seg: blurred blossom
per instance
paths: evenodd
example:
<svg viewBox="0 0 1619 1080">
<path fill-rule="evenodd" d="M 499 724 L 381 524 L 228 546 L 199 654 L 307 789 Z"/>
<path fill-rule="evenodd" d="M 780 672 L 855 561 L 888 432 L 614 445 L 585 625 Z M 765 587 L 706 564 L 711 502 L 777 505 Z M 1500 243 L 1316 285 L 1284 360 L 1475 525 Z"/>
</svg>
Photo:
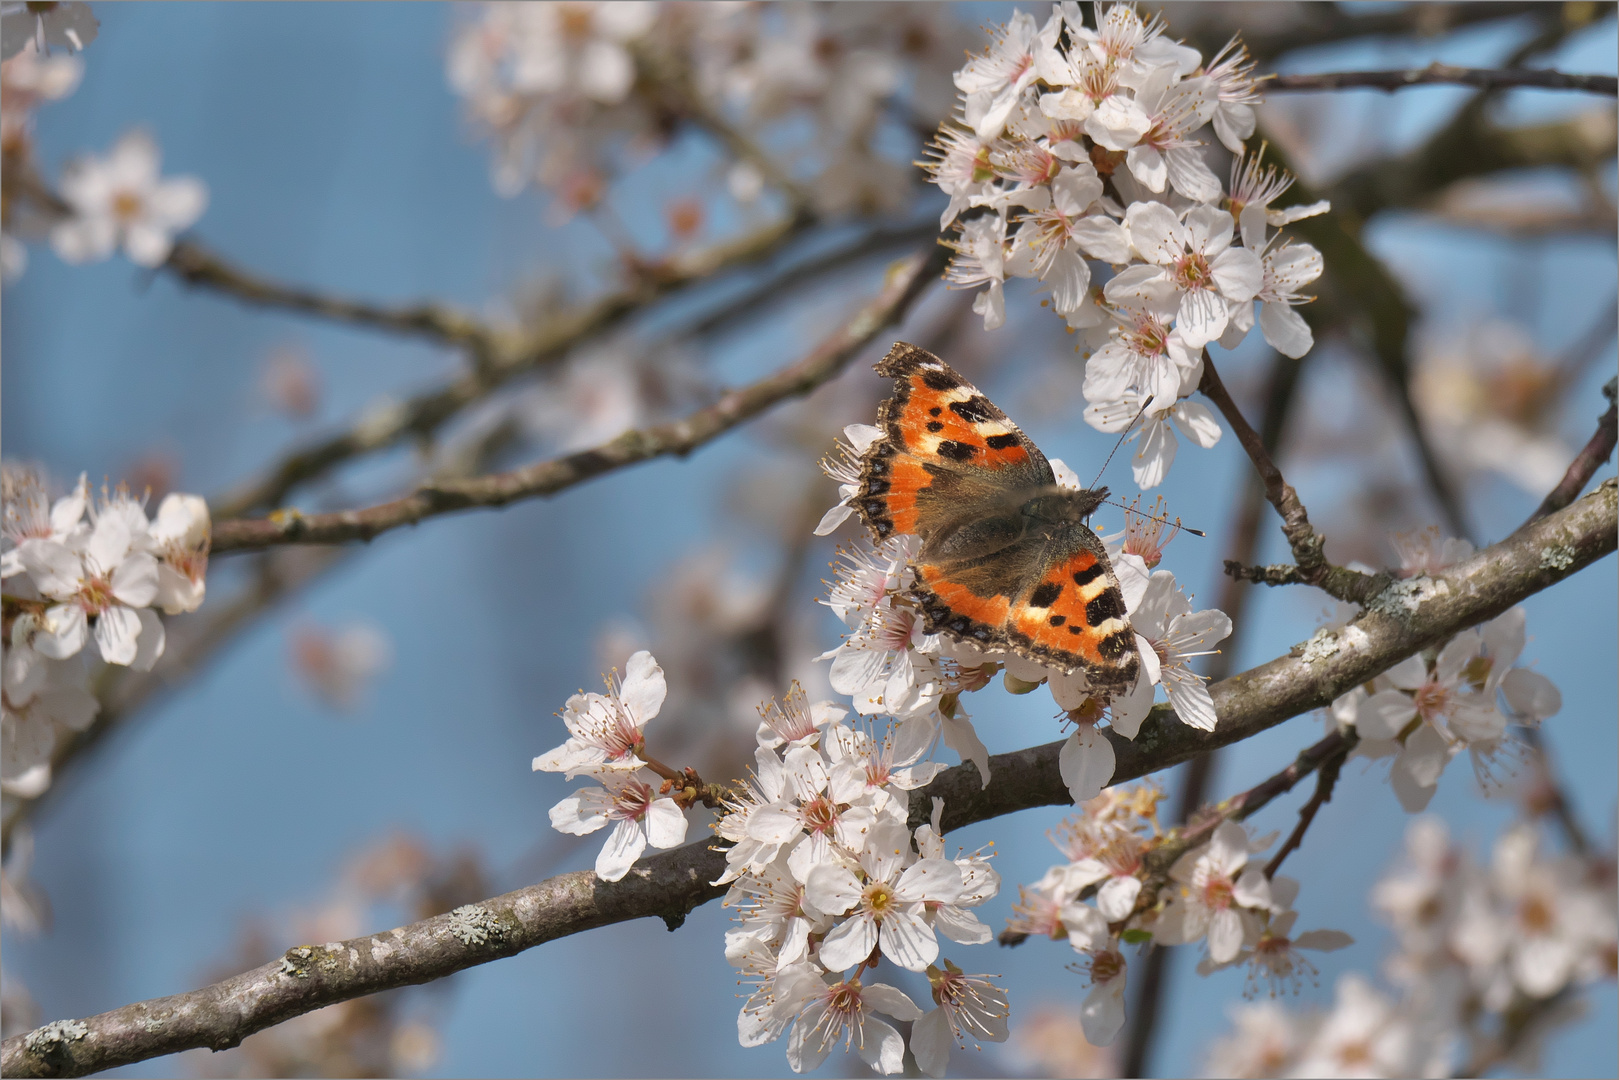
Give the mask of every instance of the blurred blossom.
<svg viewBox="0 0 1619 1080">
<path fill-rule="evenodd" d="M 331 628 L 307 625 L 294 630 L 290 646 L 293 669 L 326 705 L 342 711 L 355 711 L 371 683 L 391 665 L 393 657 L 392 641 L 382 629 L 370 623 L 352 622 Z"/>
<path fill-rule="evenodd" d="M 671 143 L 684 124 L 706 129 L 729 155 L 727 190 L 738 203 L 751 204 L 763 193 L 772 171 L 798 179 L 820 213 L 901 209 L 912 181 L 905 157 L 882 148 L 884 134 L 902 131 L 909 117 L 889 107 L 909 96 L 914 113 L 932 122 L 949 107 L 951 70 L 973 37 L 945 6 L 889 3 L 773 5 L 729 4 L 534 3 L 485 5 L 469 10 L 448 51 L 447 77 L 475 125 L 495 140 L 494 185 L 512 195 L 534 180 L 558 194 L 569 212 L 595 204 L 612 180 Z M 768 148 L 770 170 L 737 147 L 733 133 Z"/>
<path fill-rule="evenodd" d="M 17 55 L 31 43 L 37 50 L 47 53 L 53 48 L 77 52 L 96 39 L 100 24 L 91 13 L 89 5 L 79 0 L 67 0 L 67 2 L 37 3 L 7 2 L 0 6 L 0 58 L 9 59 Z"/>
<path fill-rule="evenodd" d="M 272 349 L 265 357 L 259 384 L 260 391 L 276 410 L 292 419 L 301 421 L 310 419 L 318 411 L 321 395 L 321 379 L 305 348 L 295 344 L 283 344 Z"/>
<path fill-rule="evenodd" d="M 677 243 L 684 243 L 696 237 L 703 229 L 705 217 L 704 205 L 699 199 L 692 197 L 684 197 L 669 201 L 665 207 L 665 216 L 670 234 Z"/>
<path fill-rule="evenodd" d="M 84 68 L 82 58 L 66 55 L 42 55 L 30 39 L 23 48 L 0 64 L 0 144 L 7 154 L 27 153 L 25 141 L 30 133 L 34 111 L 41 102 L 64 98 L 73 93 L 82 79 Z"/>
<path fill-rule="evenodd" d="M 24 937 L 34 937 L 50 930 L 52 919 L 51 904 L 43 890 L 30 876 L 34 847 L 32 829 L 20 825 L 13 833 L 4 865 L 0 870 L 0 924 Z"/>
<path fill-rule="evenodd" d="M 642 427 L 703 396 L 707 382 L 691 357 L 681 350 L 650 350 L 625 341 L 582 350 L 569 357 L 558 374 L 523 394 L 516 407 L 531 436 L 543 439 L 561 453 L 598 446 L 629 430 Z"/>
<path fill-rule="evenodd" d="M 1615 978 L 1619 913 L 1610 852 L 1585 858 L 1569 854 L 1548 854 L 1533 825 L 1514 823 L 1497 837 L 1488 867 L 1480 865 L 1436 817 L 1418 817 L 1408 826 L 1404 856 L 1371 889 L 1371 904 L 1394 931 L 1395 947 L 1384 968 L 1394 992 L 1386 992 L 1354 972 L 1339 979 L 1332 1009 L 1294 1012 L 1273 1002 L 1233 1009 L 1234 1032 L 1210 1047 L 1205 1076 L 1430 1076 L 1451 1074 L 1459 1063 L 1507 1049 L 1530 1057 L 1547 1031 L 1574 1018 L 1558 1007 L 1533 1013 L 1566 987 Z"/>
<path fill-rule="evenodd" d="M 1430 331 L 1422 336 L 1412 387 L 1413 401 L 1433 439 L 1436 449 L 1450 467 L 1465 474 L 1496 473 L 1528 493 L 1539 497 L 1559 483 L 1575 453 L 1557 432 L 1561 399 L 1574 373 L 1562 369 L 1537 346 L 1530 334 L 1520 325 L 1495 319 L 1471 324 L 1463 334 Z"/>
<path fill-rule="evenodd" d="M 15 975 L 0 971 L 0 1038 L 7 1039 L 23 1034 L 39 1025 L 43 1017 L 40 1009 L 21 979 Z"/>
<path fill-rule="evenodd" d="M 165 262 L 172 248 L 174 235 L 199 220 L 208 203 L 207 185 L 192 176 L 161 179 L 159 149 L 149 134 L 134 130 L 122 138 L 104 159 L 90 156 L 79 159 L 64 171 L 59 191 L 73 213 L 51 231 L 52 244 L 62 260 L 76 264 L 108 259 L 120 246 L 137 265 L 155 267 Z"/>
<path fill-rule="evenodd" d="M 1012 1029 L 1008 1048 L 1015 1060 L 1027 1064 L 1028 1075 L 1081 1080 L 1098 1080 L 1119 1075 L 1113 1049 L 1094 1047 L 1086 1038 L 1076 1006 L 1045 1005 L 1036 1008 L 1023 1022 Z"/>
<path fill-rule="evenodd" d="M 399 1076 L 425 1073 L 437 1062 L 442 1044 L 440 1030 L 451 1006 L 444 989 L 455 984 L 447 980 L 341 1002 L 291 1019 L 247 1037 L 237 1048 L 193 1059 L 192 1072 L 206 1077 Z M 414 835 L 399 833 L 384 838 L 345 861 L 346 868 L 317 906 L 271 919 L 255 918 L 245 924 L 233 957 L 223 958 L 205 978 L 210 982 L 274 959 L 286 941 L 332 941 L 436 915 L 487 896 L 488 886 L 480 855 L 467 848 L 439 854 Z"/>
</svg>

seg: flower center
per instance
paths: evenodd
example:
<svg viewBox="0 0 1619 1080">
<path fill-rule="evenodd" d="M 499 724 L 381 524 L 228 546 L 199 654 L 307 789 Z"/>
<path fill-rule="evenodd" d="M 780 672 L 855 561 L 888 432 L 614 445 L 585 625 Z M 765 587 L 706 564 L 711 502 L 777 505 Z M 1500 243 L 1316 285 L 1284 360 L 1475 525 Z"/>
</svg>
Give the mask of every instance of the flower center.
<svg viewBox="0 0 1619 1080">
<path fill-rule="evenodd" d="M 1368 1044 L 1364 1041 L 1347 1042 L 1339 1049 L 1338 1056 L 1341 1064 L 1347 1070 L 1367 1065 L 1371 1062 L 1372 1056 Z"/>
<path fill-rule="evenodd" d="M 1176 284 L 1183 290 L 1194 290 L 1208 288 L 1212 282 L 1212 274 L 1207 260 L 1204 255 L 1198 252 L 1190 252 L 1180 258 L 1176 263 L 1175 276 Z"/>
<path fill-rule="evenodd" d="M 1225 910 L 1233 904 L 1233 885 L 1229 879 L 1222 875 L 1213 877 L 1202 888 L 1202 899 L 1205 906 L 1215 910 Z"/>
<path fill-rule="evenodd" d="M 908 609 L 895 608 L 890 611 L 890 617 L 882 621 L 878 634 L 878 644 L 887 651 L 902 652 L 909 646 L 915 622 L 915 614 Z"/>
<path fill-rule="evenodd" d="M 1414 702 L 1418 712 L 1425 720 L 1430 721 L 1447 711 L 1452 697 L 1451 690 L 1438 682 L 1431 680 L 1418 689 L 1415 694 Z"/>
<path fill-rule="evenodd" d="M 879 920 L 897 906 L 898 902 L 892 888 L 887 883 L 878 881 L 868 885 L 864 893 L 863 900 L 865 908 Z"/>
<path fill-rule="evenodd" d="M 559 5 L 559 18 L 562 30 L 565 36 L 576 39 L 584 39 L 590 36 L 593 23 L 591 5 L 579 3 L 566 3 Z"/>
<path fill-rule="evenodd" d="M 647 813 L 654 798 L 654 792 L 650 785 L 639 781 L 631 781 L 613 794 L 614 816 L 628 820 L 641 821 Z"/>
<path fill-rule="evenodd" d="M 125 189 L 117 192 L 112 199 L 112 209 L 115 217 L 126 223 L 134 220 L 141 215 L 143 204 L 139 195 L 129 190 Z"/>
<path fill-rule="evenodd" d="M 1115 978 L 1124 970 L 1125 962 L 1121 954 L 1112 949 L 1095 954 L 1091 961 L 1089 968 L 1093 984 L 1105 983 Z"/>
<path fill-rule="evenodd" d="M 1535 895 L 1526 899 L 1519 908 L 1519 920 L 1523 927 L 1531 933 L 1544 934 L 1551 930 L 1555 923 L 1554 912 L 1541 896 Z"/>
<path fill-rule="evenodd" d="M 109 581 L 105 578 L 100 576 L 87 579 L 82 585 L 77 601 L 87 616 L 96 616 L 114 604 Z"/>
<path fill-rule="evenodd" d="M 829 798 L 823 795 L 804 805 L 802 811 L 802 818 L 805 829 L 810 833 L 827 834 L 831 833 L 838 819 L 837 807 Z"/>
<path fill-rule="evenodd" d="M 1125 331 L 1122 336 L 1132 351 L 1145 356 L 1161 355 L 1167 351 L 1169 328 L 1162 322 L 1147 313 L 1137 315 L 1133 329 Z"/>
</svg>

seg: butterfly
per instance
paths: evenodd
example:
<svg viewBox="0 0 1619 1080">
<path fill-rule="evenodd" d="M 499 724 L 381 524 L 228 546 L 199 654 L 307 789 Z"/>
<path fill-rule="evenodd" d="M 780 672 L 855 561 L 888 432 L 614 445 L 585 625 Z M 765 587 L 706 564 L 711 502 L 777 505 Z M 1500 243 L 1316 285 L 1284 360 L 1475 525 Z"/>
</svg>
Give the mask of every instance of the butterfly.
<svg viewBox="0 0 1619 1080">
<path fill-rule="evenodd" d="M 878 542 L 903 533 L 920 538 L 911 595 L 922 615 L 925 629 L 989 651 L 1008 650 L 1042 665 L 1086 674 L 1088 685 L 1106 699 L 1134 687 L 1141 663 L 1122 592 L 1102 541 L 1084 523 L 1109 494 L 1107 487 L 1079 491 L 1058 486 L 1051 464 L 1027 436 L 972 384 L 927 350 L 900 341 L 875 367 L 878 374 L 895 379 L 895 395 L 879 407 L 879 436 L 862 454 L 859 486 L 851 501 Z"/>
</svg>

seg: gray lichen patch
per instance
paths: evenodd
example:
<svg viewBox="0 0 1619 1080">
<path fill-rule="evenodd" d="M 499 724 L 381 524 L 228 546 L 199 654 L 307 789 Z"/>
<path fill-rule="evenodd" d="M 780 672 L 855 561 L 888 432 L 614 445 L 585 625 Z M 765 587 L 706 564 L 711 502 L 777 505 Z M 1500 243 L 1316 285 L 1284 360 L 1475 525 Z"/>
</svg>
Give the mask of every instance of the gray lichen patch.
<svg viewBox="0 0 1619 1080">
<path fill-rule="evenodd" d="M 82 1039 L 89 1033 L 89 1026 L 81 1020 L 68 1019 L 53 1021 L 29 1032 L 24 1039 L 24 1048 L 33 1054 L 46 1055 L 58 1049 L 65 1043 Z"/>
<path fill-rule="evenodd" d="M 465 945 L 480 945 L 486 942 L 490 937 L 499 935 L 503 929 L 495 915 L 483 906 L 474 904 L 457 908 L 450 913 L 450 933 Z"/>
<path fill-rule="evenodd" d="M 1368 610 L 1407 621 L 1423 604 L 1432 599 L 1449 593 L 1449 584 L 1444 580 L 1431 578 L 1423 575 L 1392 584 L 1367 603 Z"/>
<path fill-rule="evenodd" d="M 1305 664 L 1315 664 L 1336 654 L 1339 650 L 1340 645 L 1337 631 L 1327 627 L 1321 627 L 1305 644 L 1300 655 Z"/>
<path fill-rule="evenodd" d="M 1576 561 L 1577 553 L 1575 549 L 1566 545 L 1558 544 L 1542 549 L 1539 565 L 1541 569 L 1559 570 L 1567 570 Z"/>
<path fill-rule="evenodd" d="M 282 974 L 288 975 L 300 979 L 308 977 L 312 963 L 315 959 L 315 949 L 305 946 L 300 946 L 288 950 L 282 957 L 280 970 Z"/>
</svg>

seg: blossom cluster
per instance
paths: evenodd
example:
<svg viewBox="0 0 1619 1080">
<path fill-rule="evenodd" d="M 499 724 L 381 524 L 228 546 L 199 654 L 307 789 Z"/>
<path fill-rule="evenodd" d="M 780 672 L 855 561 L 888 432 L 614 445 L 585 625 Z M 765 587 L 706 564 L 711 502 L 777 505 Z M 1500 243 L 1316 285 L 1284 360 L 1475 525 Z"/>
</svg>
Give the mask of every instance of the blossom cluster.
<svg viewBox="0 0 1619 1080">
<path fill-rule="evenodd" d="M 1312 298 L 1300 292 L 1324 270 L 1321 255 L 1312 245 L 1285 240 L 1270 230 L 1329 209 L 1327 205 L 1272 209 L 1293 181 L 1246 153 L 1243 140 L 1254 132 L 1257 95 L 1252 63 L 1235 38 L 1205 65 L 1197 50 L 1166 38 L 1161 15 L 1144 20 L 1131 3 L 1097 4 L 1097 26 L 1086 27 L 1078 2 L 1058 4 L 1043 27 L 1020 11 L 954 76 L 963 101 L 954 119 L 940 127 L 927 168 L 949 201 L 940 222 L 959 232 L 948 277 L 957 285 L 984 288 L 973 304 L 991 330 L 1005 322 L 1004 286 L 1008 277 L 1035 278 L 1050 295 L 1049 305 L 1084 337 L 1086 421 L 1102 431 L 1121 432 L 1143 417 L 1132 471 L 1143 489 L 1161 483 L 1176 452 L 1175 428 L 1200 446 L 1211 447 L 1222 433 L 1210 410 L 1187 400 L 1201 379 L 1204 346 L 1234 347 L 1257 322 L 1267 342 L 1290 357 L 1302 357 L 1314 343 L 1309 327 L 1293 308 Z M 1234 157 L 1228 191 L 1209 167 L 1198 132 L 1209 126 Z M 1105 284 L 1093 285 L 1093 261 L 1113 268 Z"/>
<path fill-rule="evenodd" d="M 985 977 L 969 975 L 941 955 L 938 934 L 960 944 L 986 944 L 993 933 L 972 911 L 998 893 L 1000 879 L 981 853 L 948 858 L 941 833 L 942 800 L 934 800 L 932 822 L 911 830 L 908 793 L 928 783 L 944 766 L 922 759 L 927 742 L 900 746 L 891 730 L 879 738 L 870 723 L 846 724 L 848 711 L 829 702 L 811 703 L 796 682 L 786 698 L 761 707 L 753 774 L 723 797 L 714 832 L 726 843 L 726 870 L 716 884 L 730 884 L 726 904 L 737 911 L 737 927 L 726 936 L 726 956 L 754 986 L 737 1019 L 741 1045 L 754 1047 L 789 1033 L 788 1060 L 798 1072 L 818 1067 L 840 1039 L 885 1075 L 901 1071 L 905 1044 L 898 1031 L 875 1014 L 915 1022 L 910 1047 L 924 1071 L 942 1076 L 952 1043 L 1006 1038 L 1007 996 Z M 622 682 L 609 676 L 607 694 L 575 694 L 561 713 L 571 735 L 564 744 L 534 759 L 533 768 L 596 780 L 558 803 L 549 813 L 554 829 L 578 835 L 614 827 L 595 864 L 599 878 L 620 881 L 649 846 L 669 849 L 685 841 L 690 791 L 671 792 L 676 774 L 647 754 L 645 728 L 661 709 L 666 690 L 663 672 L 650 652 L 632 654 Z M 926 1014 L 899 989 L 861 977 L 881 959 L 928 976 L 936 1007 Z"/>
<path fill-rule="evenodd" d="M 770 184 L 789 176 L 822 214 L 902 206 L 910 178 L 904 162 L 879 151 L 884 125 L 901 126 L 889 106 L 903 96 L 914 113 L 932 121 L 949 109 L 950 69 L 971 40 L 967 29 L 937 6 L 899 3 L 786 5 L 577 2 L 484 4 L 458 28 L 449 50 L 446 76 L 476 125 L 495 140 L 494 184 L 499 192 L 512 195 L 536 181 L 554 193 L 567 213 L 594 207 L 614 178 L 668 144 L 685 121 L 707 129 L 723 143 L 725 185 L 738 203 L 753 204 Z M 671 230 L 679 233 L 688 208 L 671 216 Z"/>
<path fill-rule="evenodd" d="M 616 672 L 607 677 L 607 694 L 581 692 L 569 698 L 560 714 L 570 733 L 565 743 L 532 761 L 534 771 L 561 772 L 570 779 L 583 774 L 599 783 L 579 789 L 550 809 L 551 826 L 570 835 L 589 835 L 612 824 L 612 830 L 595 864 L 596 874 L 605 881 L 621 880 L 649 846 L 664 849 L 683 844 L 688 824 L 683 809 L 662 788 L 659 777 L 647 767 L 644 728 L 660 712 L 667 690 L 663 671 L 649 652 L 641 651 L 630 656 L 622 682 Z"/>
<path fill-rule="evenodd" d="M 870 723 L 845 724 L 846 710 L 826 702 L 811 705 L 797 685 L 785 700 L 762 709 L 753 776 L 728 801 L 715 833 L 730 844 L 723 881 L 731 884 L 725 904 L 737 910 L 738 926 L 726 935 L 727 957 L 754 987 L 737 1019 L 741 1044 L 752 1047 L 788 1034 L 787 1060 L 797 1072 L 816 1068 L 840 1040 L 885 1076 L 902 1071 L 905 1044 L 896 1028 L 873 1014 L 914 1022 L 909 1049 L 928 1075 L 943 1076 L 952 1043 L 1007 1038 L 1007 997 L 988 977 L 970 975 L 941 955 L 939 934 L 961 945 L 988 943 L 993 933 L 972 911 L 998 893 L 999 877 L 981 853 L 949 858 L 941 832 L 942 799 L 933 800 L 931 823 L 909 829 L 909 792 L 926 784 L 943 766 L 920 760 L 927 744 L 900 745 L 892 729 L 879 738 Z M 928 977 L 935 1007 L 925 1013 L 899 989 L 862 977 L 881 960 Z"/>
<path fill-rule="evenodd" d="M 1007 930 L 1014 935 L 1066 940 L 1082 958 L 1075 968 L 1090 979 L 1091 987 L 1079 1011 L 1086 1038 L 1094 1046 L 1109 1046 L 1125 1023 L 1126 945 L 1151 941 L 1161 946 L 1205 942 L 1207 953 L 1198 970 L 1203 974 L 1240 964 L 1248 968 L 1250 997 L 1262 980 L 1275 992 L 1296 989 L 1316 971 L 1299 949 L 1334 950 L 1352 943 L 1346 934 L 1325 929 L 1293 934 L 1298 882 L 1283 876 L 1268 877 L 1249 857 L 1268 847 L 1274 837 L 1254 839 L 1237 822 L 1222 822 L 1208 842 L 1181 854 L 1163 875 L 1154 873 L 1148 857 L 1163 846 L 1155 809 L 1162 796 L 1155 784 L 1110 789 L 1083 805 L 1082 813 L 1065 821 L 1050 837 L 1068 862 L 1054 866 L 1034 885 L 1023 886 Z"/>
<path fill-rule="evenodd" d="M 1175 531 L 1165 535 L 1161 504 L 1153 513 L 1125 512 L 1126 529 L 1104 540 L 1123 595 L 1141 658 L 1141 673 L 1132 689 L 1107 702 L 1093 695 L 1083 672 L 1064 672 L 1011 653 L 987 653 L 970 644 L 927 632 L 920 612 L 909 590 L 915 579 L 915 537 L 897 536 L 876 546 L 863 542 L 844 551 L 827 603 L 849 630 L 843 641 L 829 653 L 832 688 L 851 697 L 860 714 L 894 716 L 903 746 L 927 746 L 938 738 L 977 767 L 986 785 L 989 777 L 988 755 L 960 701 L 961 694 L 985 686 L 999 669 L 1010 691 L 1025 694 L 1046 683 L 1056 703 L 1076 726 L 1060 757 L 1062 774 L 1077 804 L 1096 796 L 1110 782 L 1116 761 L 1111 742 L 1096 726 L 1105 717 L 1114 734 L 1133 740 L 1151 709 L 1160 686 L 1179 721 L 1202 730 L 1214 730 L 1216 717 L 1205 679 L 1190 670 L 1190 662 L 1232 633 L 1230 618 L 1216 609 L 1196 611 L 1170 571 L 1157 568 Z M 841 501 L 824 516 L 816 532 L 831 533 L 853 513 L 851 502 L 859 487 L 859 457 L 881 433 L 870 425 L 851 425 L 823 468 L 840 486 Z M 1077 491 L 1081 481 L 1059 458 L 1050 460 L 1059 485 Z"/>
<path fill-rule="evenodd" d="M 1479 783 L 1488 791 L 1499 785 L 1498 771 L 1512 768 L 1524 745 L 1510 731 L 1511 726 L 1534 728 L 1561 709 L 1561 693 L 1546 675 L 1515 665 L 1527 644 L 1526 610 L 1517 606 L 1483 625 L 1469 628 L 1437 646 L 1405 660 L 1337 699 L 1330 712 L 1341 727 L 1353 727 L 1359 736 L 1355 755 L 1391 760 L 1390 783 L 1403 808 L 1413 813 L 1425 809 L 1436 790 L 1441 773 L 1453 758 L 1467 751 Z M 1432 573 L 1471 556 L 1473 546 L 1465 540 L 1439 537 L 1437 529 L 1401 538 L 1397 545 L 1406 579 L 1394 587 L 1418 598 Z"/>
<path fill-rule="evenodd" d="M 93 497 L 84 475 L 70 493 L 53 501 L 36 470 L 7 467 L 4 473 L 4 515 L 0 530 L 0 580 L 4 581 L 5 662 L 3 671 L 4 777 L 10 783 L 47 764 L 60 726 L 82 731 L 99 709 L 88 688 L 89 669 L 83 661 L 93 653 L 106 663 L 149 671 L 165 649 L 165 627 L 155 608 L 172 615 L 195 610 L 204 600 L 210 533 L 208 509 L 200 496 L 170 493 L 149 520 L 143 502 L 122 486 Z"/>
<path fill-rule="evenodd" d="M 1459 1061 L 1475 1061 L 1502 1046 L 1502 1036 L 1513 1034 L 1519 1071 L 1537 1073 L 1535 1054 L 1547 1031 L 1569 1015 L 1552 1007 L 1547 1025 L 1525 1025 L 1526 1008 L 1547 1008 L 1565 988 L 1614 979 L 1619 967 L 1619 902 L 1611 861 L 1546 852 L 1534 828 L 1520 821 L 1498 836 L 1488 865 L 1478 865 L 1437 818 L 1420 817 L 1408 827 L 1403 860 L 1372 888 L 1371 905 L 1393 929 L 1397 947 L 1384 966 L 1392 996 L 1356 973 L 1341 978 L 1331 1011 L 1296 1013 L 1270 1002 L 1234 1013 L 1236 1032 L 1211 1047 L 1207 1076 L 1427 1076 L 1452 1074 Z"/>
</svg>

